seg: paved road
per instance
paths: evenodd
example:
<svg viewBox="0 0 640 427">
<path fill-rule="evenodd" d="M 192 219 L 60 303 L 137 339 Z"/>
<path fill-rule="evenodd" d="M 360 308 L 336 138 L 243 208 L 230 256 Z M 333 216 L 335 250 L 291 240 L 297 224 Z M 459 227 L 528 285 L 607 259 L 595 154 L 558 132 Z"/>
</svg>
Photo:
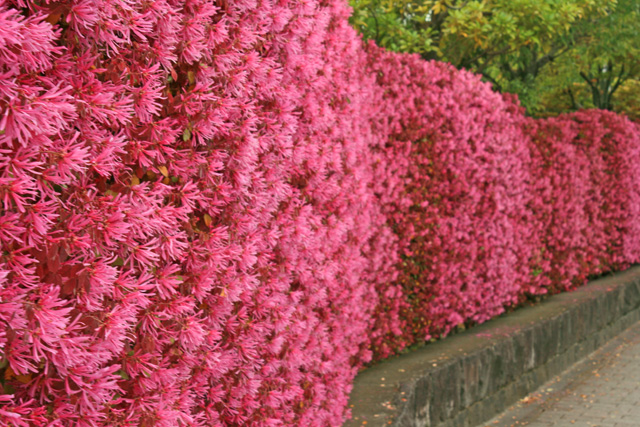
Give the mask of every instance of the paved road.
<svg viewBox="0 0 640 427">
<path fill-rule="evenodd" d="M 640 322 L 627 330 L 567 372 L 549 382 L 501 415 L 486 423 L 481 427 L 517 427 L 521 426 L 536 427 L 574 427 L 578 426 L 591 427 L 640 427 Z"/>
</svg>

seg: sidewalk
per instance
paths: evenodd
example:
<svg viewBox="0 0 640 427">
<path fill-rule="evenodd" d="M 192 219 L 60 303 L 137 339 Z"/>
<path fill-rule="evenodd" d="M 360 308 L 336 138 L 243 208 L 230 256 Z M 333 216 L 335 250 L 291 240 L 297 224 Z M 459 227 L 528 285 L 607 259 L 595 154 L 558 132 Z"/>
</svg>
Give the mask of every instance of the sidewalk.
<svg viewBox="0 0 640 427">
<path fill-rule="evenodd" d="M 594 406 L 596 396 L 607 400 L 606 404 L 619 412 L 614 420 L 626 420 L 628 425 L 640 426 L 640 390 L 636 391 L 640 376 L 640 360 L 633 363 L 621 357 L 625 348 L 636 348 L 630 358 L 640 355 L 640 283 L 640 264 L 624 272 L 602 277 L 574 291 L 555 295 L 538 305 L 521 308 L 455 335 L 376 364 L 360 372 L 355 380 L 349 403 L 353 417 L 344 423 L 344 427 L 422 427 L 519 426 L 540 419 L 538 426 L 612 425 L 609 412 L 599 406 L 597 415 L 581 405 Z M 615 362 L 616 366 L 628 363 L 628 367 L 621 375 L 624 399 L 631 399 L 626 413 L 619 406 L 624 400 L 611 395 L 610 389 L 619 379 L 601 370 Z M 553 403 L 571 395 L 570 383 L 576 389 L 575 402 L 567 401 L 567 406 L 574 406 L 575 416 L 567 420 L 558 412 L 553 419 L 548 418 Z M 591 385 L 591 389 L 577 391 L 577 387 L 598 374 L 604 383 Z M 519 411 L 502 416 L 494 425 L 492 418 L 520 401 Z M 578 376 L 580 365 L 585 369 L 579 380 L 563 374 L 569 368 Z M 527 395 L 549 381 L 553 381 L 536 394 Z"/>
<path fill-rule="evenodd" d="M 494 419 L 484 423 L 480 427 L 517 427 L 521 426 L 538 427 L 571 427 L 575 426 L 594 427 L 623 427 L 640 426 L 640 323 L 636 323 L 604 346 L 566 372 L 555 378 Z"/>
</svg>

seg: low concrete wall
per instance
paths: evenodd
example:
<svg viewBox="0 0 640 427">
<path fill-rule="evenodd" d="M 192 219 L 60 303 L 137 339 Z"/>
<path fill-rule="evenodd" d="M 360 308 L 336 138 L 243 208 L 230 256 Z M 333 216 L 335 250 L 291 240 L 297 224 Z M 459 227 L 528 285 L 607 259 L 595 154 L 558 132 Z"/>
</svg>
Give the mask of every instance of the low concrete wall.
<svg viewBox="0 0 640 427">
<path fill-rule="evenodd" d="M 640 319 L 640 267 L 634 267 L 626 271 L 594 281 L 575 291 L 554 296 L 537 306 L 524 308 L 456 335 L 378 364 L 361 372 L 357 377 L 350 398 L 353 418 L 345 423 L 344 427 L 367 426 L 425 427 L 440 426 L 475 426 L 490 419 L 574 364 Z"/>
</svg>

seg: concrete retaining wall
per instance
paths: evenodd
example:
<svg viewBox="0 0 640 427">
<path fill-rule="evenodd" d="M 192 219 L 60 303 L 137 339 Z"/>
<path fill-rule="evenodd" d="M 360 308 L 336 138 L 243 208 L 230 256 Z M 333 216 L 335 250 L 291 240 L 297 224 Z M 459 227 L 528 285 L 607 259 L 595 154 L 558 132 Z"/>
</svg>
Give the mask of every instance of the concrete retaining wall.
<svg viewBox="0 0 640 427">
<path fill-rule="evenodd" d="M 554 296 L 537 306 L 523 308 L 456 335 L 378 364 L 361 372 L 356 379 L 350 400 L 353 418 L 345 423 L 344 427 L 367 426 L 425 427 L 442 426 L 475 426 L 490 419 L 574 364 L 640 319 L 640 267 L 635 267 L 624 272 L 594 281 L 575 291 Z"/>
</svg>

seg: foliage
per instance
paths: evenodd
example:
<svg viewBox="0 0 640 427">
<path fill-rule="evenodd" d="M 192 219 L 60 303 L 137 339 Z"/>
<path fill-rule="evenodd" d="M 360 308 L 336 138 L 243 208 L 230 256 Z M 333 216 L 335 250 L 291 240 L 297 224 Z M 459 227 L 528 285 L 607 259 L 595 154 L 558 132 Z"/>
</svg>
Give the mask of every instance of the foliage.
<svg viewBox="0 0 640 427">
<path fill-rule="evenodd" d="M 515 99 L 497 94 L 468 71 L 363 44 L 348 23 L 348 7 L 340 1 L 279 2 L 67 0 L 56 2 L 0 0 L 0 274 L 0 425 L 21 426 L 337 426 L 348 416 L 347 397 L 357 369 L 373 358 L 384 357 L 431 336 L 444 335 L 455 325 L 484 321 L 525 296 L 577 286 L 590 275 L 640 260 L 639 128 L 612 112 L 587 112 L 540 122 L 525 118 Z"/>
<path fill-rule="evenodd" d="M 399 308 L 405 325 L 401 335 L 391 335 L 373 343 L 379 354 L 386 355 L 388 347 L 400 349 L 407 345 L 445 335 L 458 325 L 482 322 L 531 295 L 570 290 L 585 283 L 587 278 L 609 271 L 623 269 L 640 258 L 640 234 L 636 219 L 640 211 L 640 176 L 634 166 L 640 159 L 640 134 L 637 125 L 612 112 L 590 111 L 544 120 L 527 119 L 512 98 L 496 94 L 476 76 L 441 63 L 425 62 L 416 57 L 389 53 L 369 45 L 370 63 L 385 94 L 382 117 L 389 129 L 389 145 L 376 175 L 386 178 L 377 189 L 392 228 L 398 234 L 402 261 L 398 283 L 402 286 L 408 304 Z M 381 292 L 382 304 L 391 305 Z"/>
<path fill-rule="evenodd" d="M 636 79 L 630 78 L 622 83 L 617 93 L 613 103 L 613 110 L 625 115 L 636 122 L 640 122 L 640 79 Z"/>
<path fill-rule="evenodd" d="M 369 119 L 375 110 L 373 80 L 363 74 L 365 57 L 355 33 L 347 24 L 347 5 L 335 1 L 329 9 L 311 1 L 308 5 L 190 0 L 183 2 L 70 1 L 44 3 L 0 0 L 0 192 L 3 209 L 0 219 L 0 391 L 0 426 L 214 426 L 339 425 L 344 417 L 350 383 L 361 361 L 371 358 L 367 335 L 377 298 L 374 285 L 389 282 L 395 260 L 394 241 L 374 196 L 371 151 L 385 140 L 370 131 Z"/>
<path fill-rule="evenodd" d="M 518 94 L 525 107 L 535 113 L 542 111 L 540 96 L 544 94 L 544 84 L 537 78 L 548 67 L 565 57 L 568 65 L 582 47 L 590 50 L 590 58 L 595 52 L 602 57 L 611 51 L 598 40 L 625 40 L 624 45 L 634 45 L 628 52 L 631 57 L 637 48 L 636 18 L 628 10 L 633 0 L 575 0 L 567 1 L 545 0 L 424 0 L 418 3 L 402 0 L 353 0 L 354 14 L 351 22 L 369 39 L 373 39 L 382 46 L 398 51 L 419 53 L 426 59 L 439 59 L 481 74 L 500 91 Z M 624 52 L 626 47 L 618 44 L 614 51 Z M 567 59 L 569 51 L 574 53 L 571 60 Z M 582 71 L 576 67 L 574 74 Z"/>
<path fill-rule="evenodd" d="M 383 188 L 379 190 L 389 222 L 399 236 L 402 265 L 399 280 L 410 303 L 402 311 L 408 326 L 401 337 L 387 337 L 387 345 L 395 339 L 413 343 L 444 335 L 459 324 L 482 322 L 503 312 L 505 307 L 517 302 L 523 289 L 535 293 L 544 292 L 531 275 L 529 262 L 538 248 L 535 242 L 537 229 L 526 208 L 531 195 L 529 173 L 529 153 L 523 128 L 524 116 L 514 102 L 494 92 L 474 74 L 458 71 L 448 64 L 423 61 L 416 57 L 393 54 L 370 46 L 371 65 L 385 94 L 383 117 L 389 122 L 390 132 L 386 160 L 379 163 L 388 169 L 376 174 L 392 181 L 397 175 L 404 184 L 401 188 Z"/>
<path fill-rule="evenodd" d="M 567 54 L 551 65 L 541 77 L 541 85 L 548 85 L 546 100 L 537 107 L 537 111 L 558 110 L 558 106 L 553 99 L 561 97 L 567 105 L 564 110 L 574 110 L 582 108 L 596 108 L 608 110 L 628 111 L 633 116 L 633 98 L 638 96 L 636 81 L 640 78 L 640 4 L 632 0 L 618 0 L 616 8 L 601 18 L 581 22 L 575 29 L 576 42 Z"/>
<path fill-rule="evenodd" d="M 591 110 L 530 122 L 533 183 L 533 198 L 530 206 L 541 226 L 541 242 L 544 248 L 542 273 L 548 277 L 547 286 L 554 292 L 569 290 L 581 285 L 590 277 L 614 270 L 624 269 L 640 257 L 640 227 L 636 219 L 640 209 L 640 173 L 636 166 L 640 153 L 640 135 L 638 126 L 622 116 L 606 111 Z"/>
</svg>

